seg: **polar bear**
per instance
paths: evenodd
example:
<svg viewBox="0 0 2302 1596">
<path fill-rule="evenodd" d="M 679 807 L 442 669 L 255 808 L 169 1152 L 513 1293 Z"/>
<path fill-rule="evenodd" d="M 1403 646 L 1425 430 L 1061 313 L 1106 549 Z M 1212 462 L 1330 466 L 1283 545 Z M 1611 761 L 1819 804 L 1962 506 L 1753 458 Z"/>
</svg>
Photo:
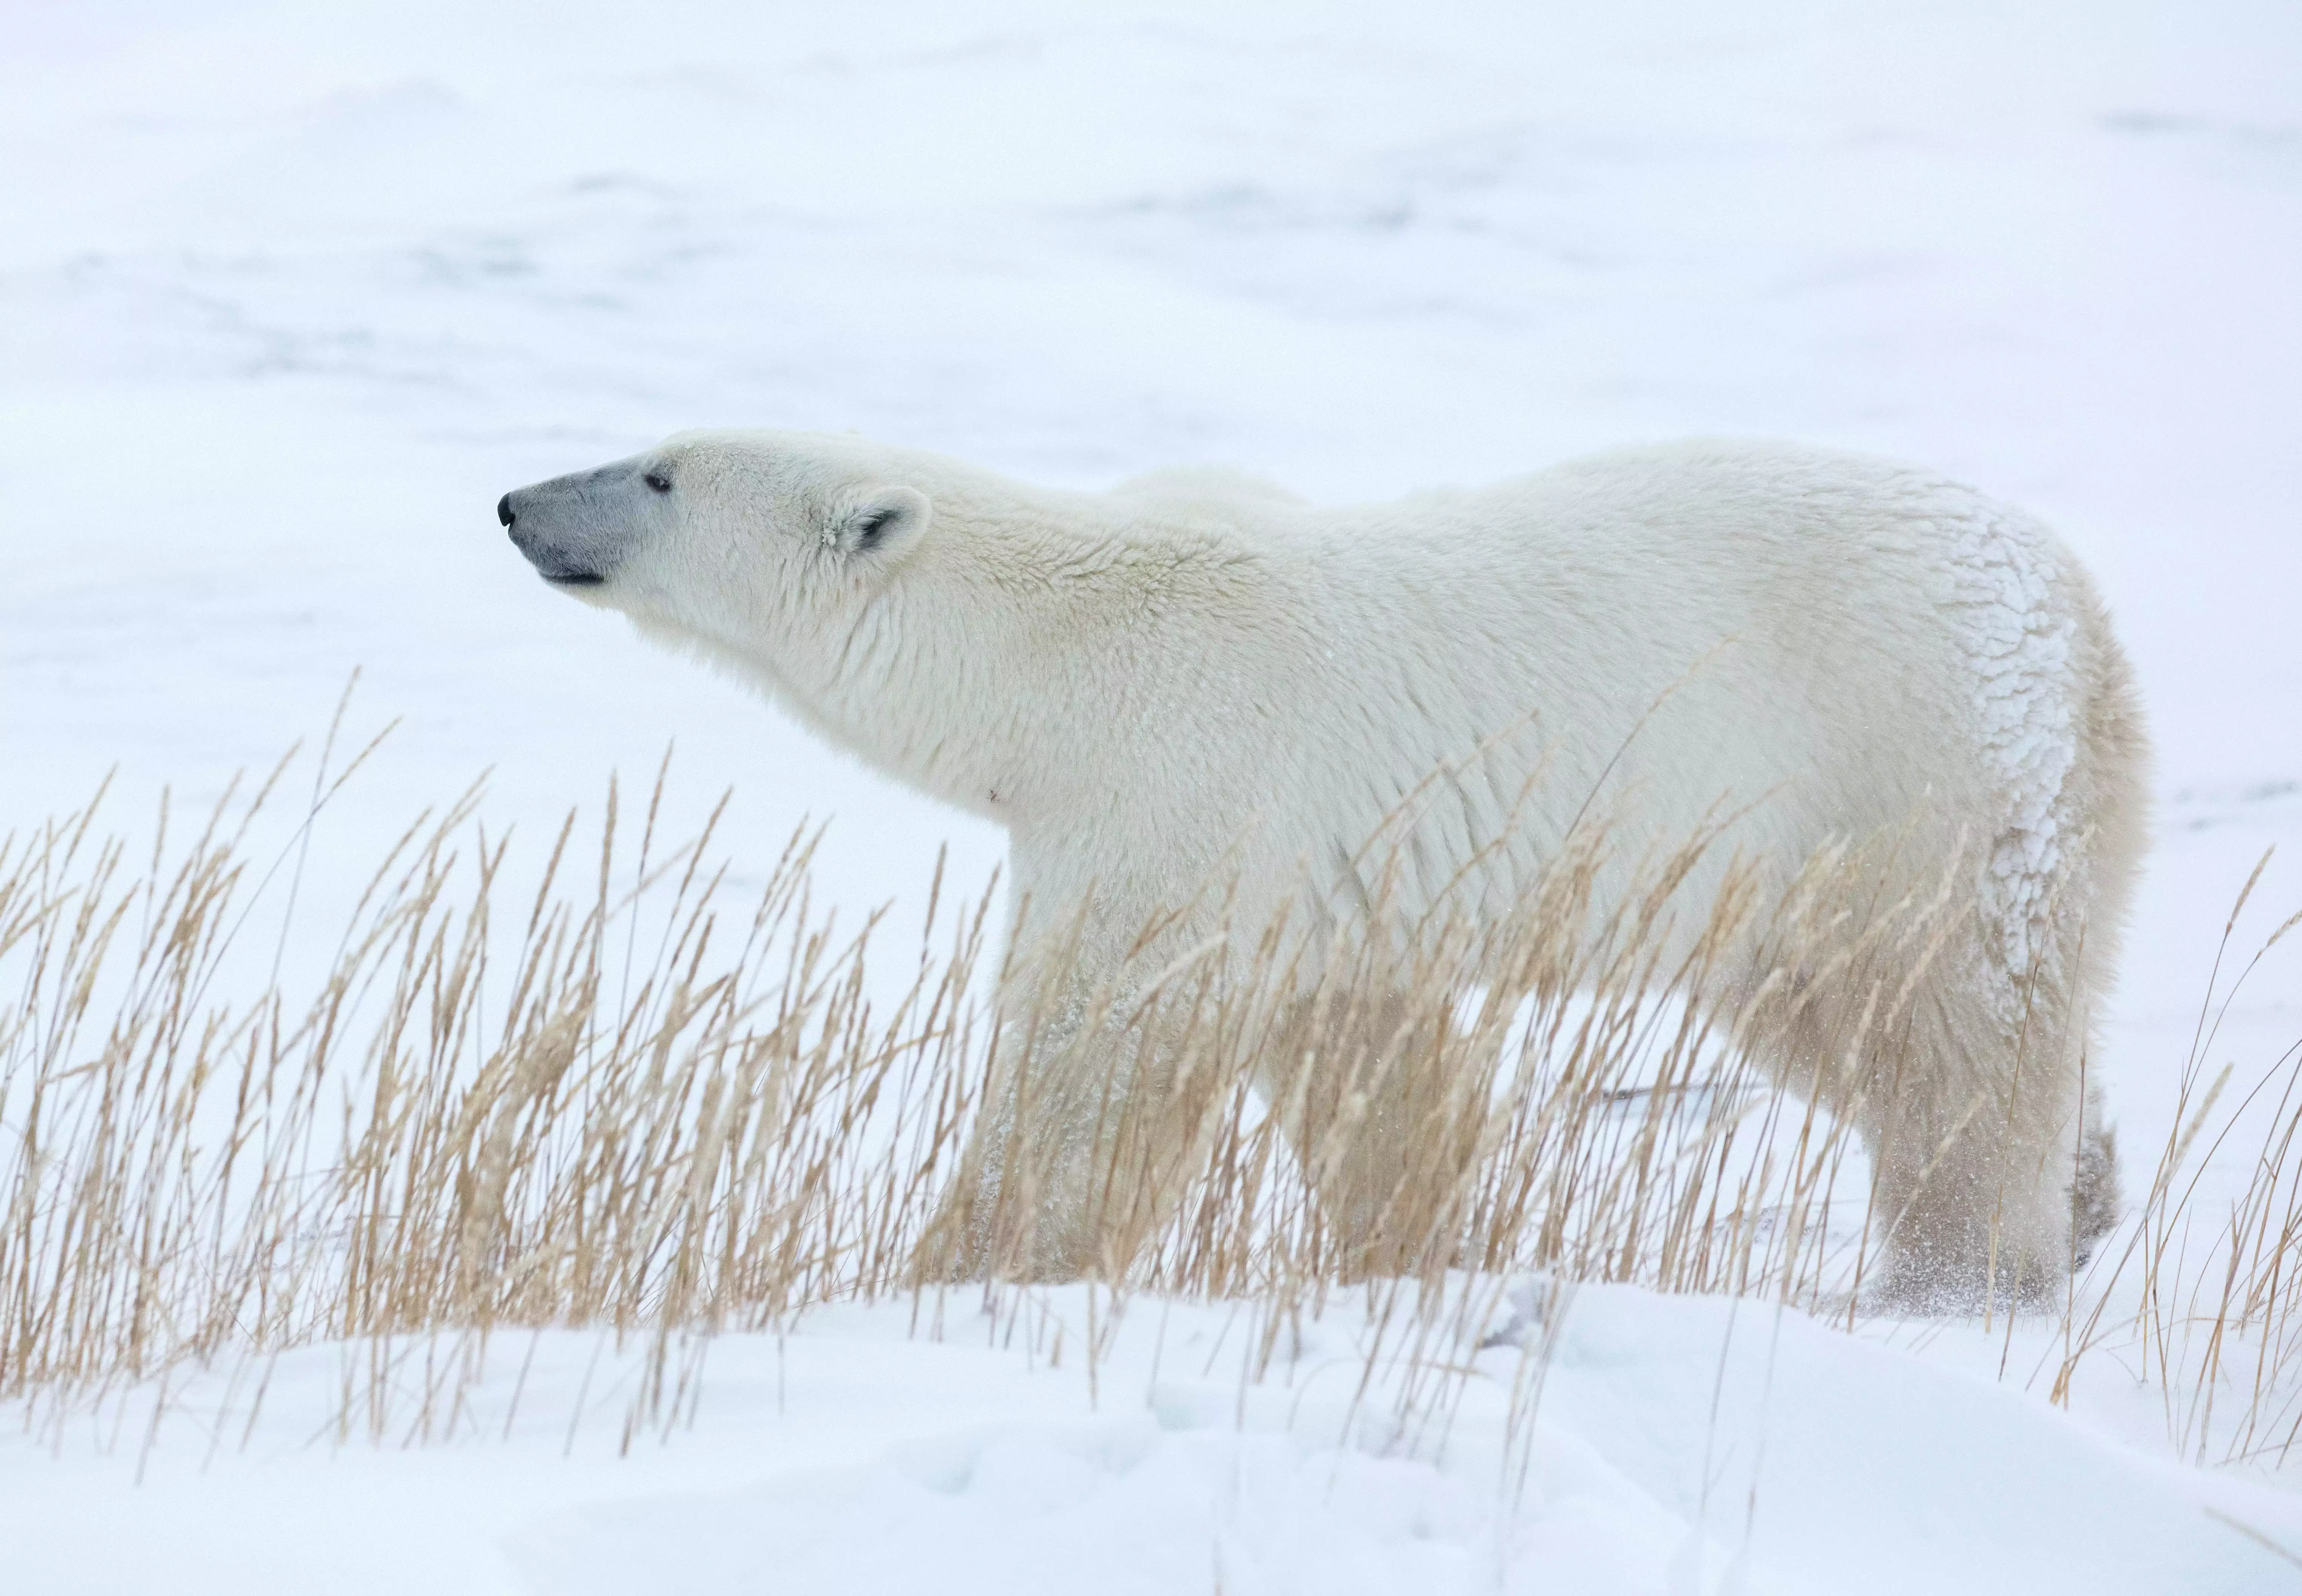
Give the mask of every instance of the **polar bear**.
<svg viewBox="0 0 2302 1596">
<path fill-rule="evenodd" d="M 1615 450 L 1482 489 L 1325 508 L 1227 469 L 1165 470 L 1102 493 L 1041 489 L 942 457 L 841 434 L 713 430 L 505 495 L 498 518 L 546 580 L 741 675 L 803 723 L 905 784 L 1007 827 L 1017 947 L 1069 927 L 1076 981 L 1115 969 L 1155 916 L 1186 944 L 1206 928 L 1208 878 L 1223 873 L 1225 925 L 1308 901 L 1338 914 L 1371 903 L 1356 872 L 1367 839 L 1441 771 L 1443 798 L 1423 805 L 1382 895 L 1386 915 L 1501 914 L 1603 794 L 1617 833 L 1673 842 L 1731 812 L 1731 846 L 1709 854 L 1686 890 L 1716 891 L 1732 857 L 1794 863 L 1850 838 L 1897 834 L 1914 882 L 1936 867 L 1958 885 L 1951 923 L 1894 1043 L 1852 1061 L 1887 1244 L 1880 1295 L 1914 1305 L 1971 1300 L 1985 1279 L 2040 1289 L 2108 1222 L 2116 1192 L 2111 1142 L 2084 1060 L 2145 841 L 2147 745 L 2131 676 L 2088 574 L 2038 520 L 1931 470 L 1780 441 L 1697 441 Z M 1059 1214 L 1030 1266 L 1051 1276 L 1090 1268 L 1096 1239 Z"/>
</svg>

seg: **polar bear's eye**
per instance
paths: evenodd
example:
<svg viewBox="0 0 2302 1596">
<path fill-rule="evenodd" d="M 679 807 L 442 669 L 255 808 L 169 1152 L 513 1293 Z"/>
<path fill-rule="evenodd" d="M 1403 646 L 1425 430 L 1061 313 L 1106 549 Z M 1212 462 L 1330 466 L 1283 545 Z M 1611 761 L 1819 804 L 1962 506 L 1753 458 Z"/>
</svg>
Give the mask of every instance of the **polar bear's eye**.
<svg viewBox="0 0 2302 1596">
<path fill-rule="evenodd" d="M 643 476 L 644 483 L 656 492 L 669 492 L 672 484 L 669 480 L 660 473 L 650 472 Z"/>
</svg>

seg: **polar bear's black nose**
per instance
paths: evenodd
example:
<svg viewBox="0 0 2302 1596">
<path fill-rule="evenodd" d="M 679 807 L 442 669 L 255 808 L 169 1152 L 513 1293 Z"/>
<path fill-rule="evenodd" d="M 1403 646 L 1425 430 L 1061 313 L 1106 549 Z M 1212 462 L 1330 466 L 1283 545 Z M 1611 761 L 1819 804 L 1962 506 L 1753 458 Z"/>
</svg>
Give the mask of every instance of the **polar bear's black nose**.
<svg viewBox="0 0 2302 1596">
<path fill-rule="evenodd" d="M 510 496 L 507 492 L 500 500 L 496 509 L 500 522 L 504 527 L 510 527 L 514 523 L 515 516 L 511 507 Z"/>
</svg>

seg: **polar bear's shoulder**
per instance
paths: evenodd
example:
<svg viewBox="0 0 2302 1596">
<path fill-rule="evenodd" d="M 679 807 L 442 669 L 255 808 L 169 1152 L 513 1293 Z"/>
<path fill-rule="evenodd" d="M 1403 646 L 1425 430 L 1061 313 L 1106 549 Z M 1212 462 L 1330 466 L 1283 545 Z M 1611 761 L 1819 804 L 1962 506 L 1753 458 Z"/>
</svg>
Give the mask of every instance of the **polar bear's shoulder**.
<svg viewBox="0 0 2302 1596">
<path fill-rule="evenodd" d="M 1300 507 L 1309 502 L 1275 483 L 1239 468 L 1222 465 L 1197 465 L 1163 467 L 1122 481 L 1110 491 L 1115 496 L 1177 506 L 1216 508 L 1226 505 L 1283 506 Z"/>
</svg>

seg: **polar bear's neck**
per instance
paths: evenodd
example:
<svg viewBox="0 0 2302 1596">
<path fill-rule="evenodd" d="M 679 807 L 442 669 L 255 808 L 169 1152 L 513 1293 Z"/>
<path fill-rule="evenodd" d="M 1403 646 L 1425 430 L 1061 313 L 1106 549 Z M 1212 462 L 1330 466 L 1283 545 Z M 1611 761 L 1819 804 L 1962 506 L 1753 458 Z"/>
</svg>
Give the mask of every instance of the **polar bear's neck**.
<svg viewBox="0 0 2302 1596">
<path fill-rule="evenodd" d="M 787 686 L 793 707 L 836 741 L 903 782 L 1012 827 L 1093 811 L 1121 796 L 1103 790 L 1130 778 L 1130 733 L 1155 705 L 1172 712 L 1231 625 L 1252 626 L 1271 610 L 1272 564 L 1230 526 L 1176 523 L 1174 514 L 1094 495 L 1036 495 L 987 505 L 937 497 L 936 528 L 916 557 L 839 634 L 824 636 Z"/>
</svg>

